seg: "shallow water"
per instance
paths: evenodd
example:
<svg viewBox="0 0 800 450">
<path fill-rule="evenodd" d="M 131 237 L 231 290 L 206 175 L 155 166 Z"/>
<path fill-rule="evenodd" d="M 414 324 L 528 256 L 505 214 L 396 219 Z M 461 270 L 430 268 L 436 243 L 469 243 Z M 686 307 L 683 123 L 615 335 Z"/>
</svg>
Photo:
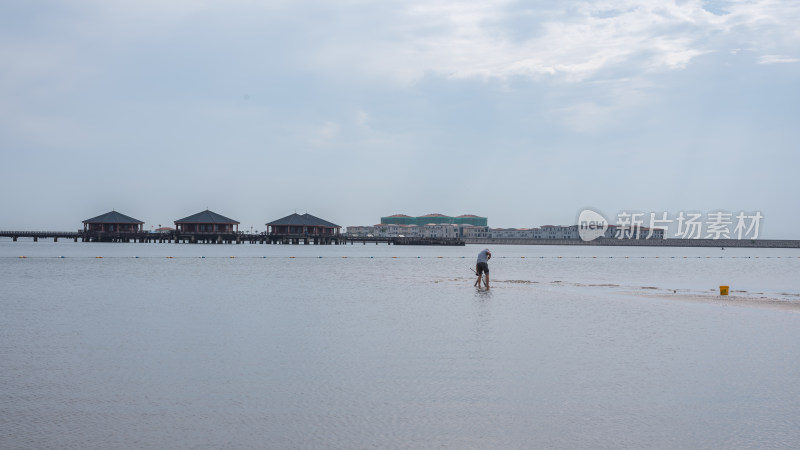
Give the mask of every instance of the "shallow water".
<svg viewBox="0 0 800 450">
<path fill-rule="evenodd" d="M 674 291 L 713 299 L 720 284 L 729 285 L 740 296 L 798 303 L 800 252 L 789 250 L 492 246 L 492 290 L 475 290 L 470 270 L 480 247 L 314 246 L 38 243 L 0 241 L 0 448 L 220 447 L 239 448 L 598 448 L 797 447 L 800 443 L 800 380 L 796 375 L 800 352 L 800 313 L 667 298 Z"/>
</svg>

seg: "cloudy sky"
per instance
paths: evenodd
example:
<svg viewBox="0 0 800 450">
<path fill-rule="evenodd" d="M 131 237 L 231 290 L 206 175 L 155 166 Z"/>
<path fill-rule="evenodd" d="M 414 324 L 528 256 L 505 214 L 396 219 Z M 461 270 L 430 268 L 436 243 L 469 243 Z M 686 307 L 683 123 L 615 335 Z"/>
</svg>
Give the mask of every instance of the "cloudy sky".
<svg viewBox="0 0 800 450">
<path fill-rule="evenodd" d="M 762 212 L 761 238 L 800 238 L 798 195 L 800 188 L 800 2 L 783 0 L 683 1 L 367 1 L 145 0 L 130 1 L 69 0 L 0 3 L 0 207 L 0 229 L 79 229 L 83 220 L 115 209 L 157 227 L 208 208 L 241 222 L 241 229 L 262 229 L 264 223 L 294 212 L 307 212 L 344 226 L 375 224 L 386 214 L 474 214 L 486 216 L 495 228 L 575 223 L 580 210 L 589 206 L 613 220 L 620 211 L 668 212 L 672 217 L 682 211 Z"/>
</svg>

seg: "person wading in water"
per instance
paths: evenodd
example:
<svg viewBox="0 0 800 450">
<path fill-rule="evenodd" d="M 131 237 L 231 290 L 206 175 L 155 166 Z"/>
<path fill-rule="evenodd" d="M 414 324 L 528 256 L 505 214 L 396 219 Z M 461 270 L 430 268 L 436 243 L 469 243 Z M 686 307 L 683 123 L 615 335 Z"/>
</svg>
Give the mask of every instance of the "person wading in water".
<svg viewBox="0 0 800 450">
<path fill-rule="evenodd" d="M 485 273 L 485 278 L 484 283 L 486 288 L 489 289 L 489 272 L 488 261 L 491 257 L 491 252 L 487 249 L 483 249 L 479 254 L 477 260 L 476 270 L 475 271 L 478 278 L 473 286 L 480 287 L 481 280 L 481 276 Z"/>
</svg>

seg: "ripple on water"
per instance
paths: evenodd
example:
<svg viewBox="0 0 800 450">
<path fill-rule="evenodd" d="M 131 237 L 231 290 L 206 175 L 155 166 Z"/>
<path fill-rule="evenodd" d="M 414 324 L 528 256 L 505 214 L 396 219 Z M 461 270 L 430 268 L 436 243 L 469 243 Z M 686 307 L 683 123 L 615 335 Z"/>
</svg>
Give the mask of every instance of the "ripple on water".
<svg viewBox="0 0 800 450">
<path fill-rule="evenodd" d="M 800 315 L 762 309 L 755 295 L 797 306 L 793 262 L 758 259 L 675 262 L 668 259 L 499 259 L 492 264 L 492 289 L 474 289 L 474 278 L 456 258 L 356 258 L 362 251 L 385 257 L 405 249 L 314 248 L 257 248 L 258 252 L 327 252 L 324 258 L 227 258 L 232 247 L 168 246 L 174 259 L 152 254 L 165 247 L 135 246 L 140 259 L 112 257 L 113 249 L 130 253 L 131 246 L 102 246 L 107 258 L 94 260 L 98 247 L 77 247 L 92 257 L 56 259 L 0 259 L 4 295 L 0 295 L 0 402 L 1 446 L 10 448 L 227 447 L 318 448 L 400 448 L 795 447 L 800 440 L 799 378 L 795 376 L 800 349 L 787 343 L 800 341 Z M 711 274 L 742 273 L 730 298 L 720 300 Z M 496 254 L 516 252 L 579 251 L 571 249 L 497 247 Z M 225 253 L 217 258 L 191 258 L 181 252 Z M 637 252 L 629 249 L 582 249 L 591 252 Z M 240 252 L 256 252 L 251 247 L 239 246 Z"/>
</svg>

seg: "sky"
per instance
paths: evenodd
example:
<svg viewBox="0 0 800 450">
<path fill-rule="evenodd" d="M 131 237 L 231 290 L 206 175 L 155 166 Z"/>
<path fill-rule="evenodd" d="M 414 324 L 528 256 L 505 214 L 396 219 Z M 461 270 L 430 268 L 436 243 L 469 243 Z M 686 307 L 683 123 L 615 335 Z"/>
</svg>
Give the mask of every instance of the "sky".
<svg viewBox="0 0 800 450">
<path fill-rule="evenodd" d="M 799 239 L 800 144 L 800 2 L 783 0 L 683 1 L 431 1 L 325 1 L 163 0 L 0 2 L 0 230 L 78 230 L 83 220 L 114 210 L 144 221 L 148 230 L 208 209 L 241 222 L 240 230 L 264 230 L 264 224 L 295 212 L 308 213 L 343 226 L 376 224 L 386 215 L 473 214 L 487 217 L 491 227 L 531 227 L 546 224 L 574 224 L 585 207 L 599 212 L 613 223 L 621 212 L 668 213 L 729 211 L 761 214 L 760 238 Z"/>
</svg>

